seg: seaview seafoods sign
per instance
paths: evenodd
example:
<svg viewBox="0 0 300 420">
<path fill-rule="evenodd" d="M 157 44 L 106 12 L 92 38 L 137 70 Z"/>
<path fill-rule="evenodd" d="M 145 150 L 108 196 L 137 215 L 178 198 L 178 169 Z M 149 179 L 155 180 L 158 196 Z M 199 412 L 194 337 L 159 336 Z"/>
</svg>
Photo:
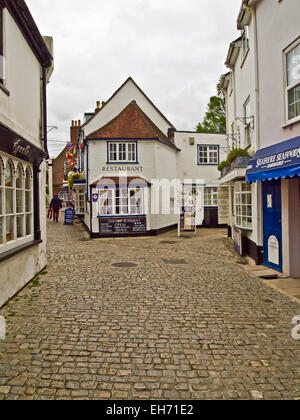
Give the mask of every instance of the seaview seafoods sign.
<svg viewBox="0 0 300 420">
<path fill-rule="evenodd" d="M 296 147 L 298 148 L 293 149 L 280 153 L 265 157 L 261 159 L 257 159 L 256 166 L 256 168 L 268 168 L 266 169 L 278 167 L 288 164 L 293 163 L 293 164 L 297 162 L 300 158 L 300 147 Z"/>
</svg>

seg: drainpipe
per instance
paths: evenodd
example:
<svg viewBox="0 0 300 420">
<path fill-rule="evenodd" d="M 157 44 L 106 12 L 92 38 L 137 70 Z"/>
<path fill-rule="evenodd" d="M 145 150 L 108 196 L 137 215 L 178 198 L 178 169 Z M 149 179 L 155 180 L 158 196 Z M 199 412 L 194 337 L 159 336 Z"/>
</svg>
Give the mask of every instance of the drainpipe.
<svg viewBox="0 0 300 420">
<path fill-rule="evenodd" d="M 255 6 L 251 6 L 247 4 L 251 2 L 245 1 L 244 2 L 244 7 L 249 10 L 251 11 L 253 20 L 254 28 L 254 45 L 255 67 L 255 87 L 256 109 L 256 151 L 260 149 L 261 148 L 260 129 L 260 113 L 259 90 L 259 71 L 258 48 L 258 42 L 257 23 L 257 19 L 256 10 Z"/>
<path fill-rule="evenodd" d="M 43 93 L 43 137 L 44 149 L 48 156 L 49 156 L 47 140 L 47 93 L 47 87 L 46 72 L 46 68 L 44 67 L 42 67 L 42 73 Z"/>
</svg>

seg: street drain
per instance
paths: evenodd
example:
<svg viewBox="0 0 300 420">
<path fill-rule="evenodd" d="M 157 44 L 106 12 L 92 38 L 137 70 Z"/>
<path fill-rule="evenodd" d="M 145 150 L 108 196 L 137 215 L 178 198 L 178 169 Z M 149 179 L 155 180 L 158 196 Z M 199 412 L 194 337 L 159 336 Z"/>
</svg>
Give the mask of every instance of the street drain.
<svg viewBox="0 0 300 420">
<path fill-rule="evenodd" d="M 112 264 L 113 267 L 120 268 L 132 268 L 137 266 L 138 265 L 134 263 L 122 262 L 120 263 L 116 263 Z"/>
<path fill-rule="evenodd" d="M 174 241 L 160 241 L 161 244 L 165 244 L 167 245 L 170 244 L 168 245 L 176 244 L 176 242 Z"/>
<path fill-rule="evenodd" d="M 167 259 L 163 259 L 163 261 L 165 264 L 174 265 L 180 265 L 187 264 L 187 261 L 183 259 L 170 259 L 172 260 Z"/>
<path fill-rule="evenodd" d="M 274 303 L 274 301 L 270 299 L 266 298 L 268 299 L 264 299 L 262 300 L 266 303 Z"/>
</svg>

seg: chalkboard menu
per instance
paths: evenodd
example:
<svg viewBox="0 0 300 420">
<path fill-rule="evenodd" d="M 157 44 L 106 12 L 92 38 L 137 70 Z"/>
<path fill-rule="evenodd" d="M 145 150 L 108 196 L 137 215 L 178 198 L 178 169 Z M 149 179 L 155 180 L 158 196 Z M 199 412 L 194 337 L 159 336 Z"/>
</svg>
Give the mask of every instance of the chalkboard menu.
<svg viewBox="0 0 300 420">
<path fill-rule="evenodd" d="M 65 209 L 65 215 L 64 224 L 67 225 L 73 225 L 74 219 L 74 209 L 69 207 Z"/>
<path fill-rule="evenodd" d="M 125 218 L 119 217 L 121 218 L 100 218 L 100 235 L 110 235 L 133 234 L 142 234 L 147 232 L 146 224 L 146 217 L 139 217 Z"/>
</svg>

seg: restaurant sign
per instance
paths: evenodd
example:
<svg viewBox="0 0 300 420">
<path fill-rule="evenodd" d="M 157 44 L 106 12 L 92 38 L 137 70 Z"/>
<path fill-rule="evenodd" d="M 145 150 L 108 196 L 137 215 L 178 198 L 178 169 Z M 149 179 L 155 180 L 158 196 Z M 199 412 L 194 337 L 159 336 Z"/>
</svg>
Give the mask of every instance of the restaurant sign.
<svg viewBox="0 0 300 420">
<path fill-rule="evenodd" d="M 146 221 L 146 217 L 124 217 L 106 218 L 100 217 L 99 221 L 100 227 L 100 235 L 113 235 L 140 234 L 144 234 L 147 232 Z"/>
</svg>

